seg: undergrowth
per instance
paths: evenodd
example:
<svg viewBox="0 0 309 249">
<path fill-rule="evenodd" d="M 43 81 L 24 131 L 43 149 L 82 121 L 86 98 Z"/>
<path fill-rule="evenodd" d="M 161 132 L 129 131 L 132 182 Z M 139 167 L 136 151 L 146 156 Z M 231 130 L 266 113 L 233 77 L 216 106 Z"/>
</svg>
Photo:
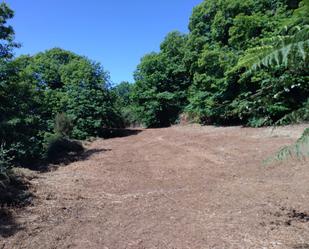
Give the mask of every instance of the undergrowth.
<svg viewBox="0 0 309 249">
<path fill-rule="evenodd" d="M 31 203 L 32 194 L 29 190 L 29 182 L 27 178 L 23 175 L 16 172 L 13 172 L 15 171 L 11 169 L 6 171 L 6 173 L 1 175 L 0 180 L 0 207 L 3 206 L 23 206 L 27 204 Z"/>
</svg>

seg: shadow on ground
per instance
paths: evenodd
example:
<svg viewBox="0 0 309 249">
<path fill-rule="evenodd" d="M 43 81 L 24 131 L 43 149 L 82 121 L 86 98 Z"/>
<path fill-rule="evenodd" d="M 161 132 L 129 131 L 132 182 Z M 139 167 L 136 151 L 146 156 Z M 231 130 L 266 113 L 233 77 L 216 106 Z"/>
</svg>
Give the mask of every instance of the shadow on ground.
<svg viewBox="0 0 309 249">
<path fill-rule="evenodd" d="M 137 135 L 143 131 L 142 129 L 106 129 L 104 132 L 104 138 L 108 139 L 113 138 L 122 137 L 126 137 L 130 136 Z"/>
<path fill-rule="evenodd" d="M 104 152 L 111 151 L 111 149 L 90 149 L 88 150 L 87 150 L 78 157 L 76 161 L 82 161 L 86 160 L 92 156 L 96 154 Z"/>
<path fill-rule="evenodd" d="M 309 249 L 309 244 L 305 243 L 306 244 L 301 244 L 295 245 L 294 244 L 293 249 Z"/>
<path fill-rule="evenodd" d="M 22 229 L 22 227 L 16 221 L 12 212 L 4 208 L 0 208 L 0 238 L 2 237 L 6 238 L 11 236 L 13 235 Z"/>
<path fill-rule="evenodd" d="M 65 166 L 73 162 L 86 160 L 94 154 L 103 152 L 110 151 L 109 149 L 94 149 L 86 150 L 83 146 L 81 141 L 62 138 L 54 142 L 51 148 L 48 149 L 50 154 L 47 159 L 34 163 L 30 165 L 24 165 L 23 167 L 42 173 L 54 170 L 61 166 Z M 104 129 L 102 133 L 102 139 L 110 139 L 115 138 L 132 136 L 137 135 L 143 131 L 142 129 Z"/>
<path fill-rule="evenodd" d="M 29 190 L 30 183 L 28 179 L 26 177 L 14 174 L 10 174 L 7 178 L 8 179 L 3 180 L 2 183 L 0 190 L 0 210 L 3 206 L 4 205 L 10 207 L 22 207 L 27 205 L 31 203 L 33 197 L 30 191 Z M 1 219 L 1 214 L 0 217 Z"/>
<path fill-rule="evenodd" d="M 65 155 L 65 157 L 58 158 L 52 163 L 48 163 L 50 162 L 42 163 L 39 167 L 32 169 L 38 171 L 41 173 L 45 173 L 46 172 L 55 170 L 60 167 L 68 165 L 74 162 L 80 161 L 84 161 L 95 154 L 102 153 L 112 150 L 108 149 L 90 149 L 88 150 L 82 151 L 75 153 L 69 153 Z"/>
<path fill-rule="evenodd" d="M 28 191 L 29 187 L 29 182 L 19 177 L 11 175 L 13 177 L 8 178 L 8 182 L 5 187 L 0 189 L 0 237 L 6 238 L 12 236 L 19 231 L 22 230 L 22 226 L 16 221 L 12 207 L 21 207 L 30 204 L 33 198 L 32 194 Z M 42 173 L 57 169 L 59 167 L 67 165 L 73 162 L 80 161 L 84 161 L 96 154 L 111 151 L 111 149 L 90 149 L 86 150 L 82 149 L 79 149 L 74 152 L 64 153 L 63 156 L 57 159 L 53 163 L 47 162 L 41 162 L 38 164 L 33 165 L 28 168 Z M 125 137 L 139 134 L 143 130 L 133 129 L 110 129 L 107 134 L 105 138 L 106 139 L 121 137 Z M 72 145 L 78 142 L 71 141 Z"/>
</svg>

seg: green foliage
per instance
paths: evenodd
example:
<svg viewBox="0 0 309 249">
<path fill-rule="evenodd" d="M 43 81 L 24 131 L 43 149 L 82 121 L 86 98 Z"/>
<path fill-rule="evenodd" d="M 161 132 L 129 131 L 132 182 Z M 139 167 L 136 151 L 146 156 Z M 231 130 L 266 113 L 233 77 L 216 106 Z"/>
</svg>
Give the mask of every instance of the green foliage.
<svg viewBox="0 0 309 249">
<path fill-rule="evenodd" d="M 284 116 L 300 107 L 308 95 L 307 73 L 305 64 L 299 66 L 299 70 L 287 70 L 283 67 L 270 68 L 249 74 L 243 74 L 242 67 L 236 67 L 238 61 L 244 53 L 244 49 L 255 47 L 263 40 L 269 40 L 281 30 L 281 24 L 291 17 L 292 11 L 288 8 L 296 6 L 284 1 L 223 1 L 205 1 L 194 9 L 190 22 L 190 32 L 187 46 L 188 56 L 196 54 L 191 60 L 191 84 L 188 98 L 189 104 L 186 109 L 192 115 L 199 117 L 200 122 L 205 123 L 230 124 L 238 123 L 253 126 L 271 125 Z"/>
<path fill-rule="evenodd" d="M 308 49 L 307 6 L 308 1 L 282 0 L 267 1 L 267 0 L 250 1 L 232 0 L 205 0 L 193 10 L 189 25 L 190 32 L 187 36 L 174 32 L 170 33 L 162 43 L 160 52 L 147 55 L 143 57 L 135 75 L 136 82 L 133 90 L 131 106 L 141 122 L 148 127 L 157 127 L 169 125 L 175 122 L 179 113 L 184 111 L 191 117 L 203 124 L 242 124 L 256 127 L 291 121 L 291 115 L 305 112 L 304 107 L 309 95 L 308 72 L 308 60 L 307 53 Z M 244 68 L 252 66 L 256 69 L 248 73 Z M 265 65 L 273 66 L 265 69 Z"/>
<path fill-rule="evenodd" d="M 109 85 L 109 75 L 104 70 L 101 65 L 92 61 L 85 57 L 57 48 L 55 48 L 30 57 L 28 62 L 23 69 L 23 73 L 29 77 L 31 82 L 42 92 L 42 96 L 40 100 L 43 107 L 41 115 L 47 127 L 47 131 L 52 132 L 54 127 L 54 119 L 57 113 L 65 113 L 71 118 L 73 129 L 71 133 L 72 138 L 80 139 L 84 139 L 91 136 L 104 136 L 103 128 L 107 128 L 121 126 L 121 118 L 119 113 L 116 109 L 116 98 L 111 91 Z"/>
<path fill-rule="evenodd" d="M 156 127 L 169 126 L 175 122 L 187 103 L 186 94 L 190 83 L 183 60 L 185 52 L 185 45 L 188 37 L 177 32 L 171 32 L 162 43 L 160 53 L 152 53 L 143 57 L 135 73 L 135 78 L 136 82 L 134 88 L 133 87 L 132 99 L 134 103 L 134 109 L 140 122 L 147 127 Z"/>
<path fill-rule="evenodd" d="M 308 157 L 309 157 L 309 128 L 306 128 L 302 135 L 296 142 L 296 143 L 292 145 L 286 146 L 281 149 L 272 157 L 267 160 L 266 159 L 266 163 L 270 163 L 276 161 L 281 161 L 289 159 L 304 159 Z"/>
<path fill-rule="evenodd" d="M 117 97 L 118 98 L 117 101 L 120 106 L 127 106 L 131 104 L 131 96 L 133 88 L 133 84 L 131 84 L 128 82 L 121 82 L 121 83 L 114 87 L 113 90 L 114 93 Z"/>
<path fill-rule="evenodd" d="M 252 48 L 247 51 L 245 56 L 240 59 L 237 66 L 238 68 L 245 67 L 250 69 L 255 70 L 264 66 L 268 67 L 274 65 L 282 65 L 286 66 L 293 64 L 297 64 L 301 60 L 308 61 L 309 43 L 309 24 L 302 27 L 298 27 L 298 30 L 294 33 L 290 35 L 272 37 L 264 40 L 263 45 L 258 47 Z"/>
<path fill-rule="evenodd" d="M 73 127 L 72 120 L 64 113 L 58 113 L 55 118 L 55 123 L 54 128 L 55 134 L 65 137 L 69 137 L 72 131 Z"/>
<path fill-rule="evenodd" d="M 20 206 L 30 202 L 32 194 L 28 191 L 28 186 L 27 181 L 21 175 L 17 173 L 14 170 L 8 169 L 5 174 L 0 175 L 0 205 L 16 205 Z"/>
<path fill-rule="evenodd" d="M 7 22 L 14 14 L 4 2 L 0 6 L 0 172 L 6 172 L 10 165 L 26 165 L 43 158 L 46 153 L 53 159 L 62 149 L 67 155 L 75 150 L 70 139 L 84 139 L 88 137 L 108 135 L 107 129 L 140 124 L 150 127 L 168 126 L 178 121 L 180 113 L 185 112 L 191 118 L 203 124 L 242 124 L 256 127 L 275 124 L 284 124 L 309 120 L 308 108 L 309 86 L 308 63 L 309 1 L 287 0 L 205 0 L 193 10 L 189 25 L 189 34 L 185 35 L 176 31 L 169 33 L 161 44 L 159 52 L 144 55 L 134 74 L 135 84 L 124 82 L 113 88 L 110 85 L 109 75 L 100 64 L 66 50 L 55 48 L 30 56 L 23 56 L 13 59 L 12 50 L 19 46 L 14 41 L 14 30 Z"/>
<path fill-rule="evenodd" d="M 309 99 L 308 97 L 307 102 L 305 102 L 303 106 L 296 110 L 289 113 L 280 119 L 276 122 L 276 125 L 285 125 L 293 123 L 295 124 L 304 122 L 309 121 Z"/>
<path fill-rule="evenodd" d="M 45 151 L 43 146 L 44 133 L 53 131 L 62 136 L 83 139 L 92 136 L 104 136 L 107 128 L 120 126 L 122 122 L 120 115 L 115 106 L 116 98 L 109 88 L 108 75 L 100 65 L 91 61 L 86 58 L 61 49 L 54 49 L 32 56 L 23 56 L 5 63 L 5 67 L 2 67 L 3 76 L 0 83 L 0 128 L 1 142 L 14 158 L 12 162 L 17 165 L 28 165 L 44 157 Z M 58 113 L 67 113 L 65 115 Z"/>
<path fill-rule="evenodd" d="M 14 14 L 13 10 L 12 10 L 3 2 L 4 3 L 0 3 L 0 61 L 10 59 L 12 56 L 12 49 L 19 46 L 19 44 L 15 43 L 14 40 L 14 31 L 12 27 L 13 26 L 8 25 L 7 22 L 9 19 L 13 18 Z"/>
<path fill-rule="evenodd" d="M 78 139 L 84 139 L 88 137 L 105 136 L 105 129 L 114 127 L 115 128 L 122 127 L 122 121 L 121 116 L 115 105 L 116 100 L 109 90 L 99 87 L 74 85 L 70 85 L 66 87 L 67 97 L 67 102 L 65 110 L 67 114 L 71 117 L 74 125 L 72 133 L 72 137 Z"/>
<path fill-rule="evenodd" d="M 80 142 L 71 140 L 62 136 L 58 134 L 46 134 L 44 143 L 46 150 L 46 157 L 49 162 L 57 163 L 61 162 L 71 156 L 75 156 L 79 154 L 85 150 Z"/>
<path fill-rule="evenodd" d="M 130 82 L 122 82 L 116 86 L 112 89 L 114 94 L 115 94 L 117 100 L 116 103 L 116 109 L 119 110 L 123 121 L 123 125 L 126 127 L 135 126 L 139 126 L 139 123 L 138 118 L 136 114 L 135 108 L 133 104 L 132 98 L 133 90 L 134 85 L 129 83 Z"/>
<path fill-rule="evenodd" d="M 309 1 L 305 0 L 300 3 L 300 7 L 294 11 L 293 16 L 285 21 L 286 26 L 284 30 L 287 34 L 279 36 L 274 36 L 262 40 L 263 45 L 247 50 L 244 56 L 240 58 L 238 63 L 234 70 L 244 67 L 248 69 L 247 73 L 254 73 L 263 67 L 282 66 L 289 68 L 290 74 L 294 74 L 294 78 L 290 76 L 284 77 L 285 81 L 279 84 L 284 87 L 284 91 L 280 89 L 273 97 L 279 100 L 282 95 L 285 95 L 283 99 L 275 105 L 268 105 L 269 111 L 272 115 L 277 112 L 282 113 L 280 119 L 275 123 L 278 125 L 293 123 L 297 123 L 309 120 L 308 109 L 309 92 L 308 89 L 308 62 L 309 40 Z M 287 152 L 291 153 L 296 148 L 287 147 L 280 151 L 278 155 L 279 158 L 284 157 Z M 296 74 L 294 68 L 299 69 Z M 301 82 L 294 82 L 298 78 Z M 275 89 L 276 84 L 271 86 Z"/>
<path fill-rule="evenodd" d="M 6 22 L 14 16 L 14 12 L 4 3 L 0 3 L 0 202 L 5 201 L 8 192 L 7 189 L 11 179 L 11 166 L 18 159 L 22 157 L 21 152 L 26 152 L 27 148 L 23 143 L 16 139 L 23 138 L 28 135 L 21 134 L 24 132 L 33 135 L 35 128 L 26 130 L 24 125 L 35 123 L 35 110 L 26 118 L 24 111 L 29 106 L 34 107 L 35 100 L 32 102 L 27 104 L 23 103 L 22 97 L 33 96 L 32 89 L 21 82 L 18 85 L 16 81 L 17 73 L 10 61 L 13 55 L 12 49 L 19 46 L 18 44 L 14 42 L 14 29 L 6 23 Z M 27 141 L 31 144 L 36 138 Z M 20 104 L 20 111 L 17 112 L 17 109 Z M 22 94 L 19 89 L 25 90 Z M 31 135 L 30 138 L 34 138 Z"/>
<path fill-rule="evenodd" d="M 268 67 L 274 65 L 285 65 L 286 67 L 292 64 L 298 64 L 299 60 L 301 60 L 308 64 L 309 38 L 309 0 L 303 0 L 300 4 L 299 8 L 295 10 L 293 14 L 290 18 L 285 20 L 285 25 L 282 31 L 283 35 L 277 36 L 272 36 L 262 40 L 262 46 L 258 46 L 247 50 L 245 55 L 241 57 L 237 65 L 237 68 L 245 67 L 254 70 L 258 69 L 264 66 Z"/>
<path fill-rule="evenodd" d="M 9 155 L 11 154 L 9 150 L 8 151 L 2 143 L 0 146 L 0 188 L 5 186 L 4 182 L 8 179 L 8 172 L 11 166 L 11 162 L 13 161 L 13 157 Z"/>
<path fill-rule="evenodd" d="M 13 18 L 13 11 L 8 8 L 8 6 L 1 2 L 0 7 L 0 31 L 1 29 L 0 36 L 0 100 L 2 103 L 4 95 L 2 88 L 2 81 L 6 72 L 5 67 L 6 69 L 5 59 L 9 56 L 11 56 L 10 49 L 7 44 L 12 40 L 12 36 L 14 32 L 12 28 L 6 25 L 8 19 Z M 3 185 L 3 181 L 6 177 L 7 172 L 10 165 L 10 160 L 13 158 L 10 158 L 8 150 L 1 138 L 0 145 L 0 187 L 4 186 Z M 1 114 L 5 108 L 0 108 L 0 128 L 1 130 L 1 125 L 3 121 L 3 114 Z M 2 138 L 3 132 L 1 132 L 0 134 Z"/>
<path fill-rule="evenodd" d="M 246 15 L 241 13 L 235 17 L 233 21 L 233 26 L 229 30 L 229 39 L 228 43 L 233 47 L 238 50 L 242 50 L 246 48 L 255 44 L 259 39 L 262 35 L 262 32 L 271 31 L 271 23 L 269 19 L 264 15 L 260 13 L 255 13 L 251 15 Z"/>
<path fill-rule="evenodd" d="M 6 160 L 6 164 L 19 164 L 22 162 L 26 164 L 35 159 L 39 154 L 41 149 L 40 136 L 40 131 L 43 125 L 40 119 L 40 103 L 39 99 L 41 92 L 37 91 L 35 86 L 28 81 L 28 77 L 21 73 L 23 67 L 28 60 L 28 57 L 22 57 L 15 61 L 10 60 L 11 56 L 11 49 L 15 46 L 13 41 L 14 30 L 9 26 L 5 26 L 7 18 L 13 18 L 13 12 L 4 4 L 0 4 L 0 26 L 1 34 L 0 39 L 1 43 L 0 48 L 0 122 L 0 143 L 2 147 L 2 165 Z"/>
</svg>

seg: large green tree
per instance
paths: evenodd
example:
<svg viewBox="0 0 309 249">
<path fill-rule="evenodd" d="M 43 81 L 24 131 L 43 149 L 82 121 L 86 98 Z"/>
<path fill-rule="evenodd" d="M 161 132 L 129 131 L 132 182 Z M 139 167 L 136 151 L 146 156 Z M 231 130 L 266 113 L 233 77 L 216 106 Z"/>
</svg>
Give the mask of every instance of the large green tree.
<svg viewBox="0 0 309 249">
<path fill-rule="evenodd" d="M 54 48 L 31 57 L 28 64 L 24 69 L 25 74 L 32 78 L 32 82 L 36 85 L 38 89 L 42 89 L 44 96 L 42 100 L 44 107 L 42 114 L 42 118 L 47 122 L 48 131 L 52 132 L 54 119 L 57 113 L 67 113 L 73 121 L 73 125 L 72 138 L 84 139 L 90 136 L 102 136 L 104 128 L 116 127 L 121 125 L 121 119 L 119 113 L 115 107 L 116 98 L 111 92 L 108 73 L 103 68 L 100 64 L 92 61 L 87 58 L 59 48 Z"/>
<path fill-rule="evenodd" d="M 188 111 L 193 116 L 197 116 L 197 120 L 204 123 L 230 124 L 235 123 L 247 124 L 255 126 L 272 124 L 302 106 L 308 95 L 308 87 L 306 83 L 308 75 L 306 68 L 302 67 L 297 70 L 291 70 L 279 65 L 271 68 L 263 69 L 250 75 L 244 74 L 242 69 L 235 70 L 235 66 L 246 50 L 257 46 L 264 40 L 271 39 L 282 31 L 282 24 L 291 19 L 293 11 L 298 5 L 299 1 L 288 1 L 284 0 L 268 1 L 263 0 L 255 1 L 243 1 L 235 0 L 231 1 L 222 0 L 218 1 L 205 1 L 194 9 L 190 22 L 190 32 L 188 38 L 186 59 L 192 83 L 190 89 Z"/>
<path fill-rule="evenodd" d="M 3 60 L 8 59 L 12 57 L 12 53 L 14 48 L 19 46 L 19 44 L 15 42 L 14 41 L 14 30 L 12 26 L 8 25 L 7 21 L 12 18 L 13 18 L 14 14 L 14 11 L 9 8 L 5 3 L 0 3 L 0 60 Z"/>
<path fill-rule="evenodd" d="M 283 124 L 307 121 L 309 120 L 309 77 L 308 75 L 309 59 L 309 0 L 303 0 L 300 4 L 299 8 L 295 10 L 292 17 L 284 22 L 284 26 L 281 35 L 275 36 L 263 42 L 262 46 L 255 47 L 247 50 L 244 56 L 240 58 L 236 68 L 245 67 L 248 69 L 248 73 L 257 71 L 264 67 L 274 67 L 282 64 L 289 72 L 295 72 L 295 78 L 298 78 L 301 71 L 305 77 L 297 84 L 289 84 L 286 88 L 286 92 L 292 92 L 289 90 L 297 89 L 299 93 L 296 97 L 301 100 L 301 105 L 297 105 L 298 109 L 294 108 L 294 110 L 283 117 L 276 123 Z M 276 96 L 280 95 L 282 93 L 278 92 Z"/>
<path fill-rule="evenodd" d="M 143 57 L 135 73 L 135 79 L 136 81 L 133 92 L 133 99 L 136 106 L 135 109 L 137 112 L 141 122 L 147 127 L 155 127 L 168 126 L 174 123 L 178 117 L 179 114 L 187 103 L 186 93 L 190 83 L 183 59 L 185 54 L 185 45 L 187 40 L 186 36 L 178 32 L 170 32 L 162 43 L 160 53 L 152 53 Z"/>
<path fill-rule="evenodd" d="M 13 17 L 13 12 L 4 2 L 0 6 L 0 91 L 0 143 L 1 147 L 0 154 L 0 164 L 7 165 L 11 162 L 29 161 L 37 156 L 40 150 L 39 132 L 42 125 L 40 121 L 39 110 L 40 109 L 39 98 L 40 92 L 36 90 L 34 85 L 28 84 L 28 78 L 21 72 L 28 59 L 27 57 L 22 57 L 18 60 L 12 61 L 12 49 L 18 46 L 14 41 L 14 32 L 12 27 L 7 24 L 7 20 Z"/>
<path fill-rule="evenodd" d="M 140 119 L 146 126 L 165 126 L 175 122 L 180 112 L 185 111 L 196 121 L 203 123 L 218 124 L 241 124 L 255 126 L 270 125 L 276 123 L 285 123 L 291 120 L 288 116 L 300 109 L 305 109 L 309 92 L 306 52 L 308 48 L 308 29 L 306 25 L 308 9 L 305 0 L 301 3 L 297 0 L 251 0 L 247 1 L 237 0 L 206 0 L 194 8 L 189 24 L 189 35 L 183 35 L 172 31 L 161 44 L 160 52 L 146 55 L 142 60 L 136 71 L 133 99 Z M 250 63 L 260 69 L 250 73 L 244 68 Z M 302 63 L 297 63 L 297 67 L 286 66 L 294 53 L 294 62 L 302 61 Z M 273 67 L 260 67 L 267 64 Z M 284 30 L 287 23 L 291 25 Z M 251 63 L 260 58 L 256 64 Z"/>
</svg>

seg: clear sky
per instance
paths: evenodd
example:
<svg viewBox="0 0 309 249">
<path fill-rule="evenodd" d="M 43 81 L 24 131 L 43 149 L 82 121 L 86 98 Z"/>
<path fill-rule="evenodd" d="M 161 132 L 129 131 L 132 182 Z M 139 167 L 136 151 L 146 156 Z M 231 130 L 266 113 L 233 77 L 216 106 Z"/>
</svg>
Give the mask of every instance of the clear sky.
<svg viewBox="0 0 309 249">
<path fill-rule="evenodd" d="M 31 54 L 55 47 L 60 47 L 88 57 L 102 63 L 105 69 L 110 72 L 113 84 L 122 81 L 133 81 L 133 73 L 142 56 L 146 53 L 153 51 L 158 51 L 160 43 L 168 32 L 176 30 L 183 32 L 188 32 L 188 22 L 193 8 L 203 0 L 86 0 L 4 0 L 15 12 L 15 18 L 9 23 L 14 27 L 16 34 L 16 40 L 22 44 L 22 48 L 16 50 L 16 55 L 25 54 Z"/>
</svg>

